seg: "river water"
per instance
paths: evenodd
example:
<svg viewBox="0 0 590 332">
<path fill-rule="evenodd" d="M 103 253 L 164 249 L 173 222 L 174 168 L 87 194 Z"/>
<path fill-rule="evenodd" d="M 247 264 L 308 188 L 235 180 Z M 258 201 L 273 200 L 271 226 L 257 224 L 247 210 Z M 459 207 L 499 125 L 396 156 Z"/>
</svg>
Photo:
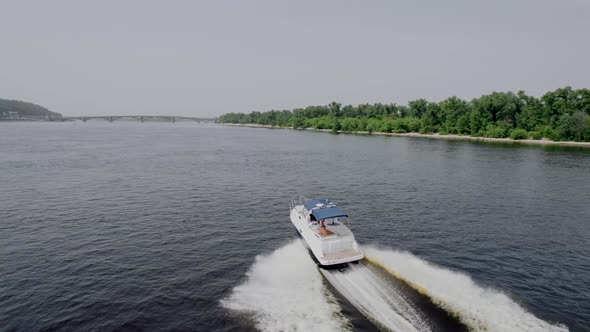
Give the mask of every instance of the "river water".
<svg viewBox="0 0 590 332">
<path fill-rule="evenodd" d="M 503 145 L 413 138 L 341 135 L 302 131 L 242 128 L 189 122 L 155 123 L 89 121 L 65 123 L 0 123 L 0 331 L 136 330 L 369 330 L 380 328 L 404 331 L 452 330 L 458 324 L 484 331 L 590 331 L 590 150 Z M 329 197 L 350 214 L 354 233 L 371 260 L 342 272 L 317 270 L 288 220 L 289 197 L 297 195 Z M 443 308 L 449 317 L 434 312 Z M 432 305 L 420 304 L 427 297 Z M 408 289 L 420 289 L 414 296 Z"/>
</svg>

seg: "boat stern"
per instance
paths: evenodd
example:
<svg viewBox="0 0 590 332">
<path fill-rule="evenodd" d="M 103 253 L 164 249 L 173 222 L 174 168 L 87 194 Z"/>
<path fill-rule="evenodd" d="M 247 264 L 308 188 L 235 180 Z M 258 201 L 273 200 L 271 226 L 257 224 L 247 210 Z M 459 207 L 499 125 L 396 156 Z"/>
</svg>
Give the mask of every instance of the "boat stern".
<svg viewBox="0 0 590 332">
<path fill-rule="evenodd" d="M 319 265 L 322 267 L 336 266 L 348 263 L 356 262 L 361 260 L 365 257 L 363 252 L 360 250 L 350 250 L 348 251 L 338 252 L 322 255 L 324 256 L 315 255 Z"/>
</svg>

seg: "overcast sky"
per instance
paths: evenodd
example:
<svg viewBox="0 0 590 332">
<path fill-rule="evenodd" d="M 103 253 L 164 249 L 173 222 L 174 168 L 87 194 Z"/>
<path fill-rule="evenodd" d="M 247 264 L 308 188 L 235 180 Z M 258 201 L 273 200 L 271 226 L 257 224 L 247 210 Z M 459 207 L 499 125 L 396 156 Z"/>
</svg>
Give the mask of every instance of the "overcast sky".
<svg viewBox="0 0 590 332">
<path fill-rule="evenodd" d="M 453 95 L 468 99 L 495 91 L 523 90 L 537 96 L 549 90 L 568 85 L 578 88 L 590 88 L 590 0 L 408 1 L 156 1 L 22 1 L 0 1 L 0 98 L 31 101 L 66 115 L 162 114 L 197 116 L 214 116 L 229 112 L 294 108 L 338 101 L 345 104 L 405 102 L 422 97 L 437 101 Z"/>
</svg>

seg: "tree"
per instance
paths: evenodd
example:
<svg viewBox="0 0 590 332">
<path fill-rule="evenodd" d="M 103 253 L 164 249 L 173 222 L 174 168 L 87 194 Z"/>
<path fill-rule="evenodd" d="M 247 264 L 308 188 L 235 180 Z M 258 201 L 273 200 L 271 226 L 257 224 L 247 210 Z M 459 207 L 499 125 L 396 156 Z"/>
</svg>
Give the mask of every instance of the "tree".
<svg viewBox="0 0 590 332">
<path fill-rule="evenodd" d="M 566 114 L 561 115 L 561 116 L 558 121 L 558 125 L 557 129 L 558 133 L 558 138 L 561 140 L 572 140 L 575 134 L 574 135 L 574 130 L 575 126 L 574 119 L 571 115 L 566 113 Z"/>
<path fill-rule="evenodd" d="M 528 134 L 526 130 L 522 129 L 516 129 L 511 132 L 510 137 L 511 138 L 515 140 L 519 140 L 528 138 Z"/>
<path fill-rule="evenodd" d="M 292 121 L 292 126 L 297 129 L 298 128 L 302 128 L 304 124 L 304 120 L 302 118 L 298 117 L 295 116 L 293 120 Z"/>
<path fill-rule="evenodd" d="M 432 118 L 428 116 L 424 116 L 420 121 L 420 127 L 419 132 L 423 134 L 431 133 L 434 131 L 434 127 Z"/>
<path fill-rule="evenodd" d="M 573 113 L 575 104 L 576 94 L 571 87 L 567 86 L 567 87 L 548 92 L 540 98 L 545 108 L 544 109 L 543 116 L 547 124 L 553 127 L 555 127 L 560 120 L 561 116 L 565 114 L 569 114 Z"/>
<path fill-rule="evenodd" d="M 462 114 L 457 121 L 457 125 L 456 126 L 458 135 L 459 134 L 468 134 L 471 132 L 470 125 L 470 116 L 467 114 Z"/>
<path fill-rule="evenodd" d="M 409 112 L 407 116 L 420 118 L 426 112 L 428 105 L 428 101 L 424 99 L 418 99 L 416 100 L 410 101 L 408 105 L 409 107 Z"/>
<path fill-rule="evenodd" d="M 578 141 L 582 141 L 582 137 L 588 125 L 588 119 L 589 117 L 587 113 L 580 111 L 577 112 L 573 114 L 573 130 L 578 136 Z"/>
<path fill-rule="evenodd" d="M 328 107 L 330 114 L 335 116 L 338 117 L 341 115 L 341 104 L 333 101 L 328 106 Z"/>
<path fill-rule="evenodd" d="M 482 122 L 482 117 L 481 112 L 479 108 L 473 108 L 471 111 L 469 119 L 470 125 L 470 134 L 473 136 L 478 136 L 479 134 L 480 129 L 482 129 L 484 125 L 485 125 L 489 122 L 484 120 Z"/>
<path fill-rule="evenodd" d="M 439 112 L 440 126 L 444 132 L 453 134 L 460 133 L 458 126 L 459 118 L 464 115 L 469 113 L 470 107 L 468 102 L 464 100 L 460 99 L 456 97 L 451 97 L 444 100 L 439 103 Z"/>
</svg>

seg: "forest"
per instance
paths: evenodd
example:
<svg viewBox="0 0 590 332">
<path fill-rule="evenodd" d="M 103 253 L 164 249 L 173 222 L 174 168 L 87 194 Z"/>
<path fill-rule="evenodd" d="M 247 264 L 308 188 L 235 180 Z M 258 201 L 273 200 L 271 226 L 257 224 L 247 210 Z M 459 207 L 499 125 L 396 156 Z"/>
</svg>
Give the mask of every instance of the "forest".
<svg viewBox="0 0 590 332">
<path fill-rule="evenodd" d="M 375 132 L 404 133 L 415 132 L 425 134 L 433 133 L 467 135 L 478 137 L 524 139 L 548 139 L 558 141 L 590 141 L 590 90 L 564 87 L 546 93 L 539 98 L 528 95 L 523 91 L 515 92 L 494 92 L 469 101 L 453 96 L 439 102 L 434 102 L 423 99 L 412 100 L 406 105 L 374 103 L 376 104 L 345 105 L 335 102 L 320 106 L 311 106 L 290 110 L 273 110 L 261 112 L 241 113 L 226 113 L 216 120 L 221 123 L 254 124 L 298 128 L 328 129 L 337 132 Z"/>
<path fill-rule="evenodd" d="M 14 100 L 0 99 L 0 118 L 8 117 L 11 112 L 15 112 L 17 117 L 43 117 L 47 116 L 56 118 L 60 118 L 63 116 L 59 113 L 53 112 L 42 106 L 28 102 Z"/>
</svg>

